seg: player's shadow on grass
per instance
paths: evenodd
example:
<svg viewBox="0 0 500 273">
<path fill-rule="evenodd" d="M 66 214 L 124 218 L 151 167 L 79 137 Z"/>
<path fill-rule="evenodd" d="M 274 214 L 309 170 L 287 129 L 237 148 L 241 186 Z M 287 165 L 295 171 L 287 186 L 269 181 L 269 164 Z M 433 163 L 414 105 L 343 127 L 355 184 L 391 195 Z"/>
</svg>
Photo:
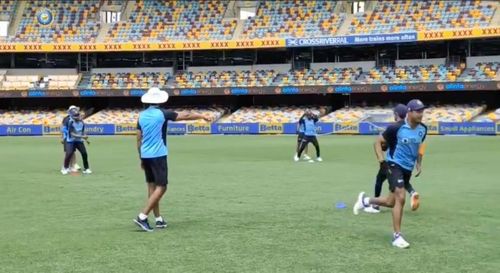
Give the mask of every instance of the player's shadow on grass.
<svg viewBox="0 0 500 273">
<path fill-rule="evenodd" d="M 170 230 L 181 230 L 185 231 L 189 229 L 195 229 L 197 230 L 204 227 L 204 223 L 209 223 L 207 222 L 202 220 L 194 219 L 188 219 L 186 220 L 177 221 L 172 223 L 168 222 L 168 227 L 164 228 L 155 228 L 154 225 L 150 225 L 152 226 L 154 230 L 153 232 L 167 232 Z M 135 226 L 131 227 L 135 229 L 131 230 L 130 231 L 131 233 L 140 232 L 149 233 L 141 229 L 133 223 L 130 224 Z"/>
</svg>

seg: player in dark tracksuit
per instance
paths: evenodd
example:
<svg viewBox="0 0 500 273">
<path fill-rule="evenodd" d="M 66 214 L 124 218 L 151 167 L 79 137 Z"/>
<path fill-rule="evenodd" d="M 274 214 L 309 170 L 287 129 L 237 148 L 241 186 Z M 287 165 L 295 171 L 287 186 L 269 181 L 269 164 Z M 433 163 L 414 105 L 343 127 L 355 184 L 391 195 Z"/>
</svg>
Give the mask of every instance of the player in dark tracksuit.
<svg viewBox="0 0 500 273">
<path fill-rule="evenodd" d="M 376 177 L 374 197 L 380 197 L 382 189 L 382 185 L 388 177 L 388 166 L 387 161 L 380 164 L 380 167 Z M 411 196 L 410 202 L 412 210 L 418 209 L 419 205 L 419 192 L 418 194 L 410 183 L 405 184 L 405 188 Z M 405 119 L 407 112 L 407 106 L 403 104 L 398 104 L 393 110 L 394 114 L 395 122 L 398 122 Z M 370 213 L 380 213 L 379 206 L 375 205 L 365 208 L 364 211 Z M 382 148 L 384 152 L 387 151 L 387 146 L 384 145 Z"/>
<path fill-rule="evenodd" d="M 300 117 L 297 127 L 297 138 L 296 153 L 294 157 L 298 157 L 299 150 L 303 139 L 304 139 L 305 128 L 304 127 L 304 119 L 309 111 L 308 109 L 305 114 Z M 303 153 L 304 153 L 304 157 L 303 155 L 304 160 L 309 160 L 311 159 L 308 154 L 308 146 L 306 146 Z"/>
<path fill-rule="evenodd" d="M 424 143 L 427 133 L 427 127 L 421 122 L 423 117 L 425 106 L 420 100 L 411 100 L 407 105 L 408 112 L 406 119 L 389 126 L 377 140 L 376 148 L 377 158 L 380 164 L 387 160 L 389 177 L 388 178 L 391 193 L 385 197 L 371 198 L 366 196 L 364 192 L 360 193 L 353 208 L 353 212 L 356 216 L 361 209 L 365 208 L 371 205 L 378 205 L 392 208 L 393 227 L 394 231 L 392 245 L 399 248 L 408 248 L 410 245 L 403 237 L 401 233 L 401 226 L 406 193 L 404 188 L 410 181 L 414 168 L 416 171 L 416 177 L 420 176 L 422 169 L 422 163 L 425 146 Z M 384 158 L 383 145 L 388 146 L 387 159 Z"/>
</svg>

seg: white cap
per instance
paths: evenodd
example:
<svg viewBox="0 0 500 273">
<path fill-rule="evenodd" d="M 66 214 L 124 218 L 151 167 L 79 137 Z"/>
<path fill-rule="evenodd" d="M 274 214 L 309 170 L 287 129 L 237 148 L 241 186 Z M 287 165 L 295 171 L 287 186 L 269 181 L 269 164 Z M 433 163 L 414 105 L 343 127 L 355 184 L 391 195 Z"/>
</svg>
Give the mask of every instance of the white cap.
<svg viewBox="0 0 500 273">
<path fill-rule="evenodd" d="M 141 98 L 141 102 L 147 104 L 159 104 L 164 103 L 168 100 L 169 96 L 168 93 L 156 87 L 151 87 Z"/>
<path fill-rule="evenodd" d="M 73 109 L 75 109 L 79 110 L 79 107 L 75 106 L 76 105 L 72 105 L 68 108 L 68 112 L 69 111 Z"/>
</svg>

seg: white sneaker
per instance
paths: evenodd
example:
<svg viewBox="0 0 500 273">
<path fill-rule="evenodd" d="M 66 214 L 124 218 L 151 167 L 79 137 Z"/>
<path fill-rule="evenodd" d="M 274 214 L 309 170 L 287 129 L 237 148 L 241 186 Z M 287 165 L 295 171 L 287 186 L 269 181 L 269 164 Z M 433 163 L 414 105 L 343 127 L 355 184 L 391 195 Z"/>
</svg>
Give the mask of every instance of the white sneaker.
<svg viewBox="0 0 500 273">
<path fill-rule="evenodd" d="M 77 171 L 82 169 L 81 168 L 77 163 L 75 163 L 72 168 L 72 169 L 76 169 Z"/>
<path fill-rule="evenodd" d="M 303 157 L 304 160 L 306 161 L 311 160 L 311 159 L 306 153 Z"/>
<path fill-rule="evenodd" d="M 364 196 L 365 198 L 365 194 L 364 192 L 360 192 L 358 195 L 358 197 L 356 203 L 354 204 L 353 211 L 354 215 L 358 215 L 360 210 L 366 207 L 364 206 L 363 201 Z"/>
<path fill-rule="evenodd" d="M 311 159 L 307 161 L 310 163 L 314 163 L 315 161 Z"/>
<path fill-rule="evenodd" d="M 296 154 L 294 157 L 294 161 L 297 162 L 299 161 L 299 158 Z"/>
<path fill-rule="evenodd" d="M 66 175 L 70 173 L 70 169 L 61 169 L 61 174 Z"/>
<path fill-rule="evenodd" d="M 380 213 L 380 210 L 379 209 L 375 209 L 373 206 L 369 206 L 369 207 L 364 208 L 364 212 L 368 213 L 372 213 L 377 214 L 375 213 Z"/>
<path fill-rule="evenodd" d="M 83 174 L 92 174 L 92 171 L 89 169 L 85 169 L 83 172 Z"/>
<path fill-rule="evenodd" d="M 324 160 L 320 157 L 318 157 L 317 159 L 316 157 L 316 161 L 321 162 Z"/>
<path fill-rule="evenodd" d="M 396 247 L 404 249 L 405 248 L 407 248 L 411 245 L 401 236 L 403 235 L 399 235 L 393 240 L 392 245 Z"/>
<path fill-rule="evenodd" d="M 78 172 L 78 169 L 74 167 L 72 167 L 68 170 L 70 170 L 70 172 Z"/>
</svg>

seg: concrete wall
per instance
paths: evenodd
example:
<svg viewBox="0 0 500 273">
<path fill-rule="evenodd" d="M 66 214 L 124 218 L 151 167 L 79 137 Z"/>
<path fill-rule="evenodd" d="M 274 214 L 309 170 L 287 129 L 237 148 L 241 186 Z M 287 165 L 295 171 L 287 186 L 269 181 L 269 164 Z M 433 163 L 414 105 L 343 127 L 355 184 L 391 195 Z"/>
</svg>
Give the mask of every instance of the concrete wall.
<svg viewBox="0 0 500 273">
<path fill-rule="evenodd" d="M 364 71 L 368 71 L 373 68 L 375 67 L 375 61 L 363 61 L 361 62 L 346 62 L 330 63 L 332 62 L 326 63 L 311 63 L 311 69 L 318 70 L 316 69 L 327 68 L 331 69 L 336 68 L 356 68 L 361 67 Z"/>
<path fill-rule="evenodd" d="M 226 71 L 243 71 L 266 70 L 274 70 L 278 72 L 284 73 L 288 72 L 291 68 L 291 64 L 268 64 L 264 65 L 232 66 L 203 66 L 197 67 L 193 66 L 188 68 L 188 71 L 195 73 L 200 72 L 217 71 L 215 72 Z"/>
<path fill-rule="evenodd" d="M 92 69 L 91 73 L 126 73 L 130 72 L 132 73 L 151 72 L 161 72 L 168 73 L 172 74 L 174 68 L 170 67 L 135 67 L 133 68 L 96 68 Z"/>
<path fill-rule="evenodd" d="M 429 59 L 416 59 L 400 60 L 396 60 L 396 66 L 409 66 L 428 65 L 434 65 L 432 64 L 439 65 L 443 65 L 446 63 L 446 59 L 444 58 L 433 58 Z"/>
<path fill-rule="evenodd" d="M 76 69 L 8 69 L 7 71 L 7 75 L 74 75 L 78 74 Z"/>
<path fill-rule="evenodd" d="M 477 63 L 486 62 L 500 62 L 500 56 L 498 55 L 496 56 L 487 56 L 471 57 L 467 57 L 467 67 L 470 68 L 474 67 Z"/>
</svg>

